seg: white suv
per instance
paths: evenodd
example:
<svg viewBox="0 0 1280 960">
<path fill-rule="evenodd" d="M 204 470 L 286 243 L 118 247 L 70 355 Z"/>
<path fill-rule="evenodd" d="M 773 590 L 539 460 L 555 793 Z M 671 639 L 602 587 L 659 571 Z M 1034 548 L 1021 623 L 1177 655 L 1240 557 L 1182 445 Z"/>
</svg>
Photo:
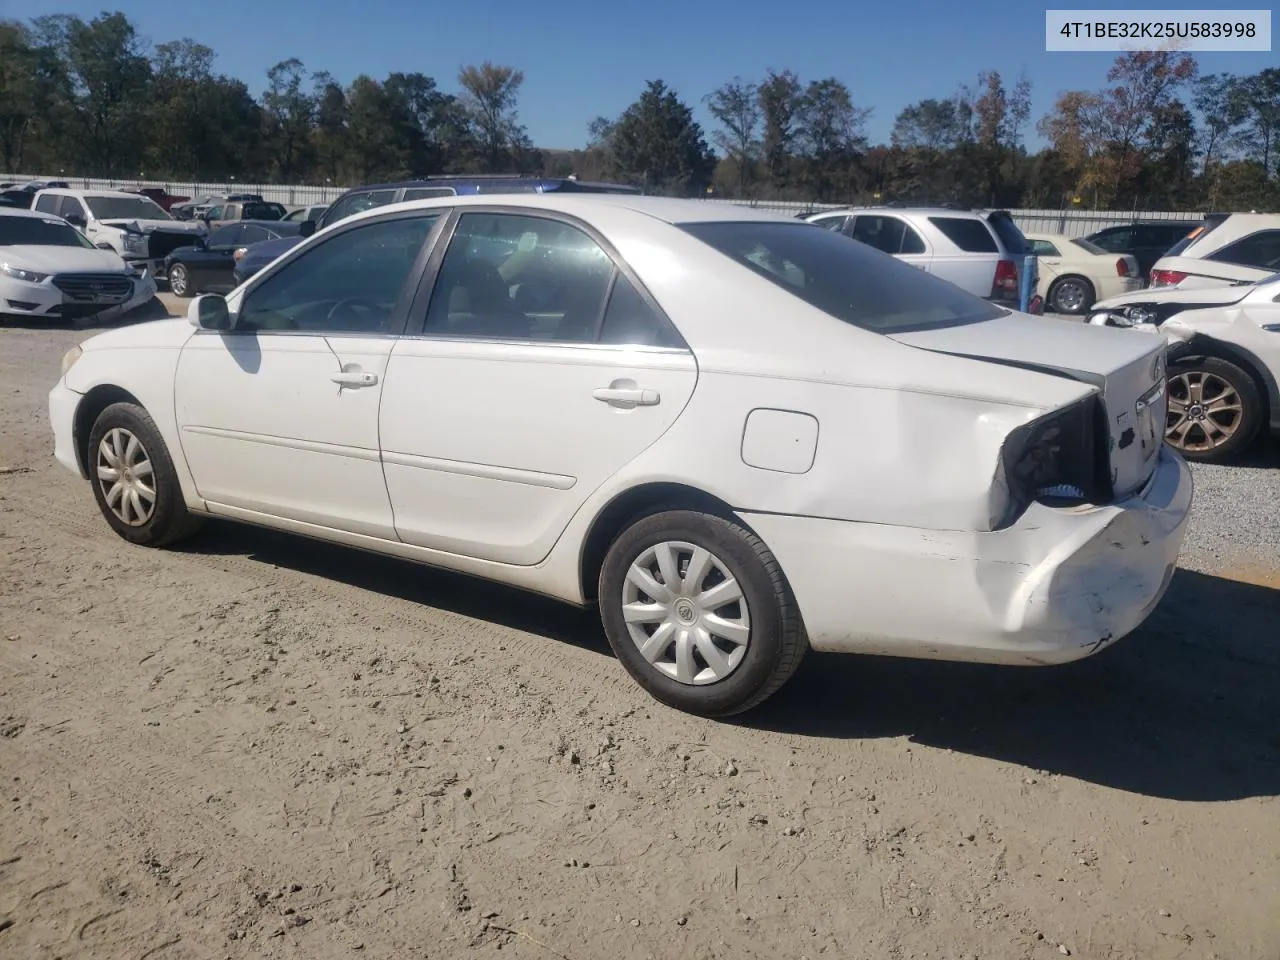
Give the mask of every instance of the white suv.
<svg viewBox="0 0 1280 960">
<path fill-rule="evenodd" d="M 1150 275 L 1151 287 L 1176 287 L 1180 289 L 1213 288 L 1236 283 L 1254 283 L 1280 272 L 1280 214 L 1239 214 L 1207 215 L 1203 224 L 1174 246 L 1153 265 Z"/>
<path fill-rule="evenodd" d="M 60 217 L 81 230 L 97 248 L 114 250 L 138 273 L 147 272 L 152 278 L 162 276 L 165 257 L 176 248 L 191 245 L 207 232 L 204 223 L 178 221 L 147 196 L 108 190 L 46 189 L 38 192 L 31 208 L 36 211 Z"/>
<path fill-rule="evenodd" d="M 948 207 L 882 207 L 833 209 L 804 218 L 809 222 L 858 240 L 936 275 L 969 292 L 1016 311 L 1019 307 L 1020 278 L 1025 257 L 1031 253 L 1028 242 L 1007 212 L 997 211 L 987 214 Z M 1043 302 L 1037 296 L 1031 312 L 1043 312 Z"/>
</svg>

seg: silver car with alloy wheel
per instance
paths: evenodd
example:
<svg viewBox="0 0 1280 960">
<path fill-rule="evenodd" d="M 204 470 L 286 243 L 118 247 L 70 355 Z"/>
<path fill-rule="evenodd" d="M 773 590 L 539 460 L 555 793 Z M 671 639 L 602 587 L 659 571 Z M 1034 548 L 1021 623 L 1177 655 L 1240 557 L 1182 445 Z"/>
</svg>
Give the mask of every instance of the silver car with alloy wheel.
<svg viewBox="0 0 1280 960">
<path fill-rule="evenodd" d="M 1164 335 L 1169 341 L 1166 441 L 1190 460 L 1210 462 L 1230 460 L 1245 450 L 1262 434 L 1280 438 L 1280 272 L 1258 282 L 1216 287 L 1148 289 L 1098 302 L 1093 308 L 1089 323 Z"/>
</svg>

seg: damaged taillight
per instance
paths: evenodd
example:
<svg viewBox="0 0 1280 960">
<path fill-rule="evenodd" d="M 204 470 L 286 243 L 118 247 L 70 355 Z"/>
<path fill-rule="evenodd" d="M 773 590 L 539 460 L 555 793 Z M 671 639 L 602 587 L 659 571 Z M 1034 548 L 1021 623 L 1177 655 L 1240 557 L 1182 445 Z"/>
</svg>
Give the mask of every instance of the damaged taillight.
<svg viewBox="0 0 1280 960">
<path fill-rule="evenodd" d="M 1051 506 L 1072 506 L 1107 502 L 1111 495 L 1108 449 L 1103 440 L 1108 435 L 1100 400 L 1095 396 L 1016 428 L 1006 439 L 1002 455 L 1004 485 L 1007 498 L 1005 515 L 994 525 L 998 528 L 1010 525 L 1035 501 Z"/>
</svg>

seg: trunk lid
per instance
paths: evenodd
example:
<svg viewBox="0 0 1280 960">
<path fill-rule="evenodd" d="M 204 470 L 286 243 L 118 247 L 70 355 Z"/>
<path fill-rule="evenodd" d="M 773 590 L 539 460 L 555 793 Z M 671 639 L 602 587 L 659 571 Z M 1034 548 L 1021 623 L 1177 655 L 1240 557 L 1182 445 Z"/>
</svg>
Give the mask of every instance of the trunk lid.
<svg viewBox="0 0 1280 960">
<path fill-rule="evenodd" d="M 1131 331 L 1086 325 L 1064 320 L 1011 314 L 988 321 L 963 326 L 890 335 L 897 342 L 922 349 L 996 363 L 1012 365 L 1090 383 L 1098 389 L 1106 415 L 1111 479 L 1116 498 L 1122 498 L 1140 489 L 1153 472 L 1164 433 L 1166 400 L 1164 359 L 1166 348 L 1165 338 L 1136 335 Z"/>
</svg>

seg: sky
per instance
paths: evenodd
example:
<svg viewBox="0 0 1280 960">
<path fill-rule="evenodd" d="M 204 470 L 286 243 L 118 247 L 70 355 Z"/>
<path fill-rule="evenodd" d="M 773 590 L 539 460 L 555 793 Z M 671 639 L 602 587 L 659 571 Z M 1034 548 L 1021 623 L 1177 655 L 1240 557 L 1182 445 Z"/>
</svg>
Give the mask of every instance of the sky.
<svg viewBox="0 0 1280 960">
<path fill-rule="evenodd" d="M 1116 53 L 1045 52 L 1045 5 L 1018 0 L 962 0 L 925 2 L 849 0 L 732 0 L 596 2 L 557 0 L 540 4 L 513 0 L 356 0 L 222 0 L 214 6 L 157 0 L 0 0 L 0 18 L 31 18 L 48 13 L 71 13 L 90 19 L 105 9 L 120 9 L 154 44 L 190 36 L 217 51 L 216 71 L 243 79 L 255 95 L 262 91 L 268 66 L 295 56 L 311 71 L 327 70 L 345 85 L 363 72 L 380 79 L 392 71 L 425 73 L 453 93 L 459 68 L 488 60 L 524 71 L 518 115 L 537 147 L 570 149 L 585 146 L 588 124 L 595 116 L 615 117 L 637 98 L 648 80 L 662 79 L 691 106 L 709 138 L 714 125 L 702 99 L 735 75 L 756 82 L 770 69 L 791 69 L 804 82 L 833 76 L 848 85 L 856 105 L 873 109 L 866 130 L 873 142 L 887 142 L 898 110 L 925 97 L 946 97 L 987 69 L 999 70 L 1009 89 L 1024 68 L 1033 82 L 1032 120 L 1026 133 L 1032 147 L 1040 145 L 1033 126 L 1064 89 L 1100 89 Z M 1252 73 L 1280 62 L 1278 53 L 1197 53 L 1201 72 Z M 1126 9 L 1094 0 L 1087 9 Z"/>
</svg>

